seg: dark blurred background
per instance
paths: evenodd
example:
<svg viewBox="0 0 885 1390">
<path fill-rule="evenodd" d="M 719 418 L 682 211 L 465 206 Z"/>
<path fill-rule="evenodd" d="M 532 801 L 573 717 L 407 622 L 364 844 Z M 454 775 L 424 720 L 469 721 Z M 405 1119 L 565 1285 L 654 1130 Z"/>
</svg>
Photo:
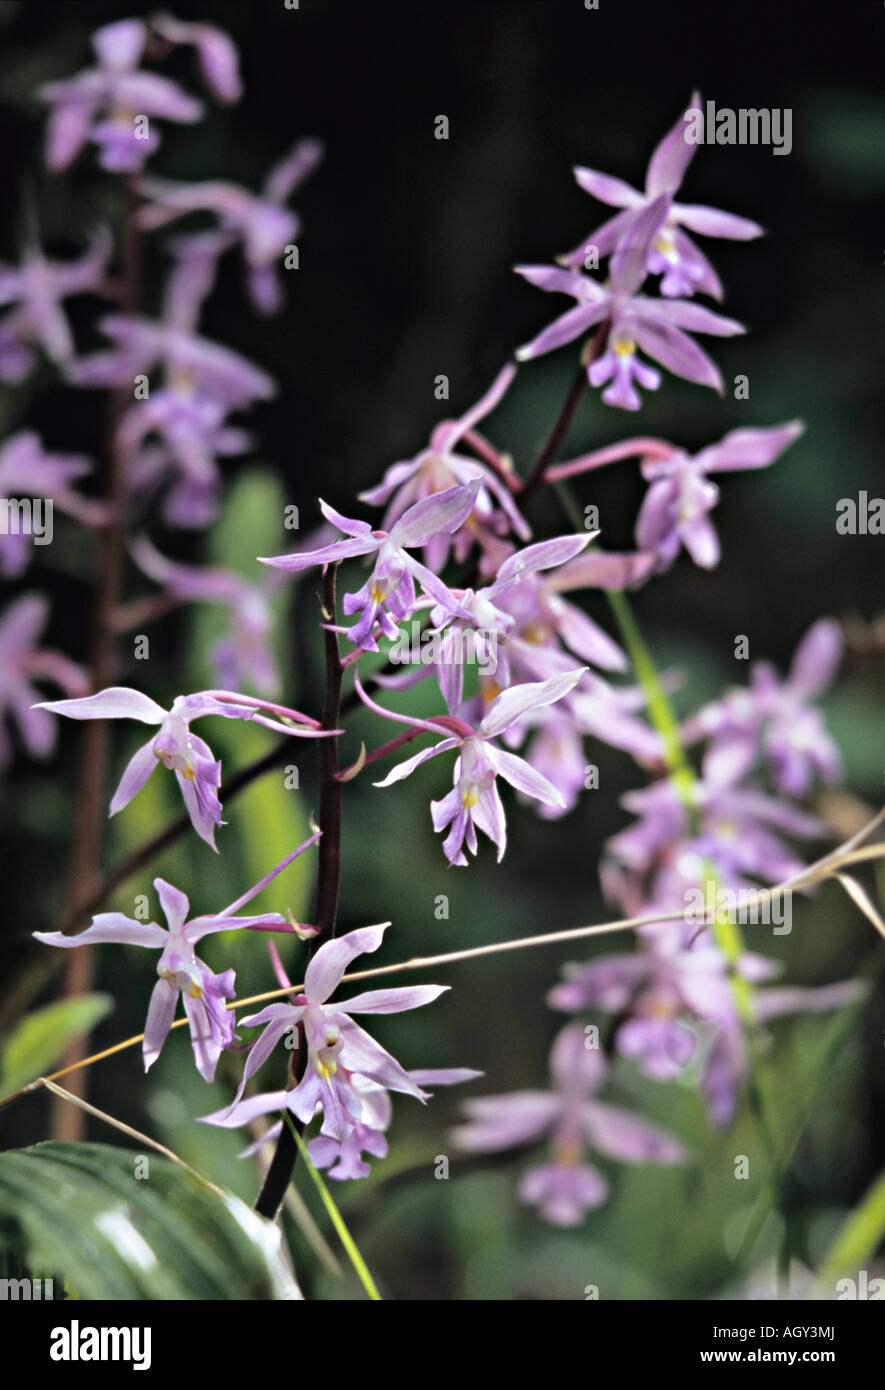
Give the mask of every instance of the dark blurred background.
<svg viewBox="0 0 885 1390">
<path fill-rule="evenodd" d="M 354 491 L 376 482 L 389 462 L 415 454 L 440 416 L 460 413 L 483 392 L 504 360 L 567 303 L 527 287 L 510 269 L 572 249 L 606 214 L 573 183 L 571 166 L 583 163 L 641 185 L 648 156 L 696 86 L 720 107 L 792 108 L 793 150 L 785 158 L 764 147 L 701 147 L 681 195 L 759 220 L 769 235 L 749 244 L 701 241 L 726 285 L 725 310 L 749 326 L 745 339 L 707 340 L 728 385 L 724 398 L 668 377 L 633 418 L 586 397 L 562 453 L 566 458 L 641 430 L 698 449 L 733 428 L 802 418 L 808 433 L 768 472 L 724 477 L 717 518 L 724 560 L 711 575 L 685 561 L 638 596 L 636 609 L 660 663 L 683 671 L 683 711 L 747 673 L 732 657 L 736 634 L 783 669 L 808 624 L 822 614 L 868 621 L 881 612 L 882 538 L 836 534 L 837 499 L 885 492 L 880 450 L 885 100 L 881 85 L 882 6 L 654 5 L 608 0 L 588 11 L 579 0 L 447 0 L 446 5 L 303 3 L 218 1 L 174 10 L 225 27 L 240 46 L 246 98 L 191 128 L 166 125 L 152 171 L 177 179 L 224 177 L 253 187 L 299 135 L 325 141 L 325 163 L 293 200 L 303 220 L 300 269 L 286 276 L 287 309 L 269 321 L 254 318 L 245 299 L 237 257 L 228 257 L 203 330 L 262 364 L 280 384 L 276 401 L 252 414 L 256 453 L 226 465 L 228 508 L 212 538 L 156 531 L 159 545 L 185 559 L 215 558 L 254 574 L 250 557 L 287 548 L 280 508 L 296 502 L 305 528 L 318 521 L 317 492 L 351 515 Z M 513 1204 L 514 1181 L 524 1157 L 458 1166 L 447 1184 L 430 1176 L 458 1097 L 441 1093 L 426 1112 L 397 1101 L 390 1160 L 339 1197 L 385 1290 L 401 1298 L 577 1297 L 591 1281 L 616 1298 L 709 1296 L 733 1280 L 734 1235 L 758 1185 L 733 1182 L 733 1157 L 760 1147 L 749 1119 L 722 1137 L 711 1133 L 693 1090 L 649 1085 L 626 1067 L 615 1078 L 621 1099 L 684 1135 L 699 1161 L 683 1172 L 613 1172 L 613 1200 L 574 1234 L 556 1233 Z M 451 773 L 437 764 L 398 789 L 378 792 L 360 778 L 348 792 L 342 927 L 393 917 L 383 961 L 604 919 L 595 871 L 603 839 L 626 822 L 616 796 L 643 779 L 626 758 L 597 748 L 602 785 L 567 822 L 546 823 L 513 806 L 510 851 L 500 870 L 486 851 L 468 872 L 447 871 L 426 807 Z M 27 199 L 34 201 L 49 251 L 72 254 L 91 227 L 118 214 L 117 185 L 86 155 L 61 179 L 40 174 L 43 122 L 34 87 L 87 65 L 92 28 L 149 8 L 94 0 L 0 4 L 0 103 L 6 210 L 0 257 L 14 261 Z M 810 1264 L 885 1159 L 880 986 L 847 1043 L 823 1061 L 824 1018 L 777 1024 L 774 1057 L 785 1118 L 810 1078 L 824 1069 L 815 1111 L 783 1198 L 794 1257 Z M 546 1050 L 558 1024 L 542 998 L 573 951 L 537 951 L 451 969 L 452 993 L 424 1017 L 385 1021 L 379 1031 L 408 1065 L 472 1065 L 487 1071 L 482 1091 L 544 1084 Z M 66 726 L 56 761 L 40 769 L 20 758 L 4 786 L 5 967 L 14 979 L 33 929 L 52 929 L 63 909 L 78 737 Z M 90 1081 L 96 1103 L 155 1135 L 249 1199 L 256 1191 L 254 1168 L 235 1159 L 240 1140 L 192 1123 L 229 1094 L 229 1080 L 210 1091 L 190 1069 L 179 1033 L 144 1087 L 134 1052 L 99 1064 Z M 155 864 L 204 911 L 221 906 L 286 852 L 316 801 L 306 754 L 300 795 L 284 791 L 278 772 L 231 805 L 220 857 L 189 841 Z M 797 908 L 794 933 L 760 947 L 787 960 L 788 979 L 814 984 L 872 971 L 873 932 L 831 890 Z M 883 782 L 882 662 L 851 659 L 827 706 L 854 798 L 877 807 Z M 0 397 L 2 434 L 33 422 L 50 448 L 100 454 L 105 418 L 101 394 L 63 388 L 47 368 Z M 525 472 L 549 429 L 575 369 L 571 349 L 526 365 L 488 431 Z M 85 660 L 90 547 L 60 522 L 48 562 L 24 580 L 54 597 L 51 643 Z M 212 621 L 180 616 L 157 627 L 149 670 L 122 658 L 120 676 L 163 701 L 207 678 L 198 647 Z M 119 1002 L 96 1036 L 106 1044 L 140 1027 L 154 961 L 104 952 L 99 981 Z M 631 464 L 578 483 L 579 502 L 599 504 L 606 547 L 627 548 L 642 488 Z M 150 785 L 108 833 L 109 863 L 176 812 L 171 787 Z M 317 644 L 286 627 L 280 642 L 290 699 L 304 709 L 319 706 Z M 31 1097 L 5 1116 L 7 1143 L 45 1137 L 47 1108 Z M 233 769 L 267 746 L 259 731 L 203 731 Z M 272 984 L 260 945 L 235 948 L 240 990 Z M 299 870 L 262 902 L 309 913 L 309 870 Z M 164 259 L 158 247 L 147 255 L 144 308 L 156 313 Z M 288 614 L 309 630 L 317 586 L 308 578 Z M 97 306 L 77 300 L 74 317 L 82 349 L 98 343 L 88 322 Z M 113 774 L 138 742 L 122 727 L 114 742 Z M 552 500 L 537 509 L 538 533 L 563 523 Z M 163 68 L 193 89 L 190 57 Z M 306 1274 L 311 1289 L 341 1297 L 342 1285 Z M 433 399 L 438 373 L 451 380 L 450 403 Z M 735 375 L 749 375 L 749 401 L 732 397 Z M 450 895 L 449 921 L 433 916 L 438 893 Z M 604 598 L 591 595 L 588 610 L 608 625 Z M 449 117 L 450 139 L 433 139 L 437 115 Z M 127 912 L 144 876 L 114 901 Z"/>
</svg>

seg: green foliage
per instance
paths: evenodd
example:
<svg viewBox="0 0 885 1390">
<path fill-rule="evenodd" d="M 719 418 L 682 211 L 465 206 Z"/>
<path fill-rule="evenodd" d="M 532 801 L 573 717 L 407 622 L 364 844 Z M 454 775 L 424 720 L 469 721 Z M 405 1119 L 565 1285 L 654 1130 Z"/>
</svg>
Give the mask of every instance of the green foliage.
<svg viewBox="0 0 885 1390">
<path fill-rule="evenodd" d="M 0 1051 L 0 1095 L 6 1095 L 48 1071 L 77 1037 L 87 1033 L 113 1009 L 113 999 L 107 994 L 93 993 L 52 1003 L 25 1016 L 17 1026 Z"/>
<path fill-rule="evenodd" d="M 885 1171 L 877 1179 L 858 1205 L 845 1221 L 827 1255 L 819 1275 L 821 1286 L 842 1274 L 855 1273 L 873 1259 L 885 1235 Z"/>
<path fill-rule="evenodd" d="M 209 1184 L 194 1172 L 153 1153 L 146 1155 L 102 1144 L 72 1144 L 51 1142 L 0 1154 L 0 1224 L 8 1247 L 2 1252 L 41 1278 L 51 1274 L 82 1299 L 170 1300 L 209 1299 L 281 1300 L 299 1296 L 282 1256 L 278 1229 L 256 1215 L 235 1196 Z"/>
</svg>

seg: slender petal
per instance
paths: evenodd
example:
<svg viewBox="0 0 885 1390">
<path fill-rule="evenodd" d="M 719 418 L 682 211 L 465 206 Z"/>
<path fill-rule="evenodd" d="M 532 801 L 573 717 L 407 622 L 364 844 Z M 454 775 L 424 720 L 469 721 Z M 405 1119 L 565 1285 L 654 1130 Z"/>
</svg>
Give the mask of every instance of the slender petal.
<svg viewBox="0 0 885 1390">
<path fill-rule="evenodd" d="M 517 790 L 548 805 L 563 807 L 565 803 L 562 797 L 555 787 L 546 778 L 523 759 L 516 755 L 494 747 L 489 747 L 488 755 L 498 773 Z"/>
<path fill-rule="evenodd" d="M 351 961 L 361 954 L 374 952 L 381 945 L 386 927 L 382 925 L 373 925 L 353 931 L 342 937 L 331 940 L 319 948 L 309 963 L 305 976 L 305 993 L 311 1004 L 325 1002 L 336 988 Z"/>
<path fill-rule="evenodd" d="M 159 725 L 166 717 L 166 711 L 150 698 L 133 689 L 124 687 L 112 687 L 93 695 L 81 698 L 41 703 L 38 707 L 79 720 L 95 718 L 131 718 L 147 724 Z"/>
<path fill-rule="evenodd" d="M 113 815 L 122 810 L 146 783 L 156 767 L 158 761 L 153 749 L 153 741 L 150 741 L 137 750 L 126 766 L 110 804 L 109 814 Z"/>
<path fill-rule="evenodd" d="M 449 986 L 414 986 L 367 991 L 335 1005 L 348 1014 L 357 1013 L 390 1014 L 412 1009 L 431 1003 L 450 988 Z"/>
<path fill-rule="evenodd" d="M 441 532 L 450 534 L 460 527 L 474 508 L 481 481 L 476 480 L 468 484 L 448 489 L 424 499 L 410 507 L 394 525 L 390 534 L 391 542 L 400 547 L 417 547 L 426 545 L 430 539 Z"/>
<path fill-rule="evenodd" d="M 173 1022 L 179 995 L 179 991 L 168 979 L 162 978 L 157 980 L 151 995 L 144 1031 L 143 1052 L 145 1071 L 149 1070 L 158 1057 Z"/>
<path fill-rule="evenodd" d="M 498 695 L 489 706 L 480 726 L 481 733 L 488 738 L 501 733 L 528 711 L 550 704 L 561 698 L 573 689 L 587 669 L 583 667 L 570 672 L 552 677 L 548 681 L 525 683 L 514 686 Z"/>
<path fill-rule="evenodd" d="M 153 922 L 140 922 L 129 918 L 118 912 L 96 914 L 90 927 L 76 935 L 69 935 L 59 932 L 34 932 L 34 937 L 45 944 L 63 947 L 109 943 L 134 945 L 162 949 L 167 944 L 168 934 L 165 929 Z"/>
</svg>

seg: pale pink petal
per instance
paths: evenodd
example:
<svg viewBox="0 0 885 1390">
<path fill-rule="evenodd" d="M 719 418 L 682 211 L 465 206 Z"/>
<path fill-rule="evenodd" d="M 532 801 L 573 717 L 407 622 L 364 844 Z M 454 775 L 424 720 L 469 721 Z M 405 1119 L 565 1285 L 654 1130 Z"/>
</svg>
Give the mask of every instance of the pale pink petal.
<svg viewBox="0 0 885 1390">
<path fill-rule="evenodd" d="M 428 985 L 366 991 L 350 999 L 337 1002 L 336 1007 L 349 1014 L 357 1013 L 388 1014 L 402 1012 L 431 1003 L 448 990 L 450 986 L 432 986 Z"/>
<path fill-rule="evenodd" d="M 124 687 L 111 687 L 88 697 L 41 703 L 38 707 L 79 720 L 95 718 L 132 718 L 144 723 L 155 725 L 161 724 L 166 716 L 166 711 L 150 698 L 133 689 Z"/>
<path fill-rule="evenodd" d="M 149 1070 L 158 1057 L 173 1022 L 180 991 L 167 979 L 162 978 L 157 981 L 152 992 L 144 1030 L 143 1047 L 143 1056 L 145 1071 Z"/>
<path fill-rule="evenodd" d="M 164 928 L 153 922 L 140 922 L 129 918 L 118 912 L 96 914 L 90 927 L 76 935 L 69 935 L 59 932 L 34 932 L 34 937 L 45 944 L 62 947 L 72 947 L 107 943 L 143 946 L 152 949 L 163 949 L 168 943 L 168 934 Z"/>
<path fill-rule="evenodd" d="M 374 952 L 381 945 L 386 927 L 381 924 L 358 929 L 326 943 L 318 949 L 310 961 L 305 976 L 305 993 L 311 1004 L 324 1003 L 336 988 L 351 961 L 361 954 Z"/>
</svg>

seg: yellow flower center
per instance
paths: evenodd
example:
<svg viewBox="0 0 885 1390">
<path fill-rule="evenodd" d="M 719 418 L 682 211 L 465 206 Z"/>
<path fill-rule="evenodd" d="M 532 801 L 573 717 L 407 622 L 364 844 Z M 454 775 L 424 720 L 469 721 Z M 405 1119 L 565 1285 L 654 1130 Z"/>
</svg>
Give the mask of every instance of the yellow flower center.
<svg viewBox="0 0 885 1390">
<path fill-rule="evenodd" d="M 676 263 L 678 260 L 673 233 L 669 229 L 663 228 L 654 241 L 654 248 L 666 259 L 672 263 Z"/>
<path fill-rule="evenodd" d="M 563 1141 L 556 1145 L 554 1157 L 556 1162 L 568 1166 L 578 1165 L 582 1157 L 582 1145 L 578 1139 Z"/>
</svg>

